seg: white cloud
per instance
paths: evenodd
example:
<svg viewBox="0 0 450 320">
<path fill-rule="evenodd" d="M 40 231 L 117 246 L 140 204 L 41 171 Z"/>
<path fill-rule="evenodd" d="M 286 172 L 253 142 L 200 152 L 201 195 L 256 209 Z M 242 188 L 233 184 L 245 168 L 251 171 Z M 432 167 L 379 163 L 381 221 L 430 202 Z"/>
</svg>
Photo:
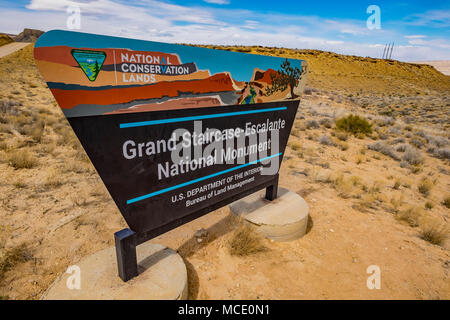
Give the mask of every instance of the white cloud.
<svg viewBox="0 0 450 320">
<path fill-rule="evenodd" d="M 419 39 L 426 38 L 426 36 L 424 35 L 411 35 L 407 36 L 404 36 L 404 38 L 409 39 Z"/>
<path fill-rule="evenodd" d="M 443 27 L 450 27 L 450 10 L 430 10 L 423 13 L 411 15 L 404 20 L 408 24 L 418 26 L 426 26 L 442 28 Z"/>
<path fill-rule="evenodd" d="M 213 4 L 217 4 L 221 5 L 228 4 L 231 2 L 228 0 L 205 0 L 203 1 L 209 3 Z"/>
</svg>

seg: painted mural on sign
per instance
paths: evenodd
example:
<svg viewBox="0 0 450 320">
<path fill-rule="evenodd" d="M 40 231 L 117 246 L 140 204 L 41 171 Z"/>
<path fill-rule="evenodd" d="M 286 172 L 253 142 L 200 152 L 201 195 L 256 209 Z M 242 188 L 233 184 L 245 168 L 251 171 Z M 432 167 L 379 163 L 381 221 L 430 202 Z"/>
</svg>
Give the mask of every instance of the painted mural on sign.
<svg viewBox="0 0 450 320">
<path fill-rule="evenodd" d="M 36 62 L 56 100 L 67 117 L 142 112 L 164 110 L 261 103 L 294 99 L 300 96 L 306 80 L 306 61 L 262 56 L 177 45 L 135 40 L 129 40 L 129 47 L 120 47 L 112 40 L 121 38 L 106 37 L 77 33 L 70 33 L 63 31 L 52 31 L 43 35 L 36 44 L 35 49 Z M 83 46 L 88 38 L 91 47 L 87 48 Z M 126 45 L 126 41 L 119 42 Z"/>
</svg>

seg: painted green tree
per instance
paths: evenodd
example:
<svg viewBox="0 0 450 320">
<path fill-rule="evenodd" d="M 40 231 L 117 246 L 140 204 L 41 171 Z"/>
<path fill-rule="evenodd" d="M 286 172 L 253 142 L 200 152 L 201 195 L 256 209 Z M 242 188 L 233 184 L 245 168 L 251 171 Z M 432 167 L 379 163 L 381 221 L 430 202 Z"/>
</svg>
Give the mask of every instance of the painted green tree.
<svg viewBox="0 0 450 320">
<path fill-rule="evenodd" d="M 98 63 L 96 59 L 94 69 L 94 77 L 96 77 L 100 71 L 100 68 Z"/>
<path fill-rule="evenodd" d="M 298 84 L 305 70 L 304 68 L 301 69 L 297 67 L 292 67 L 290 63 L 287 58 L 281 65 L 281 67 L 276 74 L 271 74 L 272 86 L 267 89 L 266 94 L 267 96 L 272 95 L 276 92 L 281 91 L 285 91 L 289 86 L 291 98 L 289 99 L 294 99 L 298 97 L 294 92 L 294 89 Z"/>
</svg>

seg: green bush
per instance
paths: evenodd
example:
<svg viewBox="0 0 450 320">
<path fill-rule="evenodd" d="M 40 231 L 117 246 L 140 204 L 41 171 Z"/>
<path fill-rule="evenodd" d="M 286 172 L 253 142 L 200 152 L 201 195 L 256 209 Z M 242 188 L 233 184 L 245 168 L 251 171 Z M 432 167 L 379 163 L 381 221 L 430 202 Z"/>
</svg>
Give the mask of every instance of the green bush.
<svg viewBox="0 0 450 320">
<path fill-rule="evenodd" d="M 338 119 L 336 122 L 336 128 L 339 130 L 345 131 L 354 134 L 354 135 L 359 134 L 368 134 L 372 133 L 372 125 L 365 119 L 355 115 L 349 115 L 349 116 L 342 118 Z"/>
</svg>

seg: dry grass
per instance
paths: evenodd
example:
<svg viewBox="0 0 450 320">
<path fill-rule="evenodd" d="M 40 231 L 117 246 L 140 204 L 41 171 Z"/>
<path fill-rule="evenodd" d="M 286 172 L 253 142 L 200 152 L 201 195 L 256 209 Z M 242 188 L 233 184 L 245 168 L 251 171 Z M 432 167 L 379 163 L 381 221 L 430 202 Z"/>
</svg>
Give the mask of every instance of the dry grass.
<svg viewBox="0 0 450 320">
<path fill-rule="evenodd" d="M 229 251 L 232 256 L 247 256 L 258 253 L 263 252 L 269 249 L 264 245 L 262 237 L 251 227 L 245 224 L 241 224 L 234 232 L 228 244 Z"/>
<path fill-rule="evenodd" d="M 442 205 L 449 209 L 450 209 L 450 195 L 449 195 L 447 196 L 446 196 L 442 202 Z"/>
<path fill-rule="evenodd" d="M 405 222 L 412 227 L 418 227 L 423 216 L 423 212 L 421 208 L 417 207 L 411 207 L 406 210 L 398 213 L 396 216 L 397 219 L 401 221 Z"/>
<path fill-rule="evenodd" d="M 6 251 L 0 259 L 0 281 L 2 281 L 6 273 L 20 263 L 28 261 L 32 258 L 32 254 L 24 243 L 20 245 L 12 248 Z"/>
<path fill-rule="evenodd" d="M 431 189 L 433 188 L 434 184 L 430 179 L 426 178 L 424 179 L 422 179 L 418 186 L 418 191 L 425 197 L 429 196 Z"/>
<path fill-rule="evenodd" d="M 36 157 L 26 149 L 17 149 L 13 151 L 8 155 L 8 161 L 9 165 L 10 165 L 16 169 L 27 169 L 32 168 L 37 165 L 38 161 Z"/>
<path fill-rule="evenodd" d="M 436 245 L 442 245 L 449 237 L 449 231 L 446 225 L 435 221 L 433 222 L 429 222 L 424 224 L 421 228 L 421 230 L 420 237 L 424 240 Z"/>
<path fill-rule="evenodd" d="M 62 185 L 63 184 L 63 180 L 61 174 L 57 169 L 53 168 L 51 169 L 50 169 L 46 176 L 44 184 L 46 187 L 55 188 L 56 188 Z"/>
<path fill-rule="evenodd" d="M 1 46 L 14 42 L 14 40 L 10 37 L 8 35 L 0 34 L 0 46 Z"/>
</svg>

